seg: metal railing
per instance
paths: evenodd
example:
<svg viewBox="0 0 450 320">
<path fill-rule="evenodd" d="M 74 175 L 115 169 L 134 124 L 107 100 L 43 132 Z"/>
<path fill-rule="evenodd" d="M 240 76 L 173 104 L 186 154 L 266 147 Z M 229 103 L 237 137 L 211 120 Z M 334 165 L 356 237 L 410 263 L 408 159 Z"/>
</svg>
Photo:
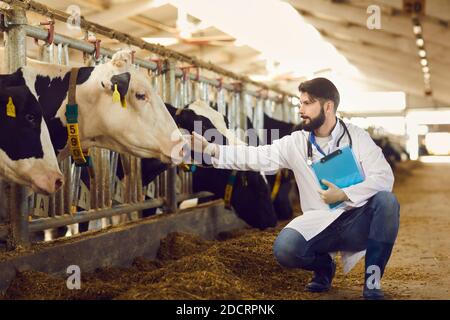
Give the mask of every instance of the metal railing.
<svg viewBox="0 0 450 320">
<path fill-rule="evenodd" d="M 180 201 L 211 195 L 206 192 L 192 193 L 192 174 L 187 172 L 177 173 L 177 167 L 171 167 L 148 185 L 142 185 L 141 174 L 141 162 L 139 158 L 98 148 L 91 149 L 96 176 L 89 179 L 89 189 L 81 179 L 82 170 L 71 162 L 70 158 L 63 160 L 59 164 L 65 178 L 65 186 L 54 195 L 47 197 L 34 194 L 27 198 L 25 188 L 5 181 L 0 181 L 0 239 L 5 239 L 10 249 L 29 245 L 33 240 L 29 234 L 80 223 L 90 222 L 91 228 L 107 226 L 112 223 L 111 219 L 120 216 L 122 221 L 138 219 L 143 209 L 164 207 L 164 212 L 176 212 Z M 256 129 L 262 129 L 263 112 L 279 112 L 278 119 L 289 121 L 292 107 L 288 93 L 278 89 L 259 84 L 220 68 L 193 58 L 189 58 L 162 47 L 142 45 L 141 47 L 161 57 L 159 61 L 149 61 L 137 58 L 133 60 L 136 68 L 145 68 L 152 74 L 152 85 L 165 101 L 177 107 L 181 107 L 197 99 L 215 103 L 218 111 L 228 116 L 231 130 L 246 129 L 247 115 L 255 124 Z M 26 64 L 26 37 L 47 41 L 49 33 L 40 27 L 28 25 L 24 8 L 43 14 L 56 11 L 39 4 L 37 11 L 34 1 L 7 1 L 3 2 L 18 5 L 10 10 L 1 12 L 5 14 L 7 24 L 6 33 L 8 67 L 10 72 Z M 93 44 L 86 41 L 75 39 L 55 33 L 51 44 L 47 42 L 40 48 L 40 59 L 48 62 L 69 65 L 69 50 L 78 50 L 89 56 L 96 52 Z M 199 74 L 199 68 L 205 68 L 219 75 L 239 82 L 226 83 L 221 79 L 211 79 Z M 99 51 L 100 57 L 94 63 L 103 63 L 116 52 L 102 47 Z M 122 181 L 117 178 L 116 173 L 118 164 L 122 166 L 124 174 Z M 188 68 L 177 66 L 177 62 L 187 62 L 191 62 Z M 128 36 L 127 44 L 135 44 L 139 40 Z M 89 31 L 89 22 L 83 20 L 82 26 Z M 262 90 L 267 93 L 270 89 L 275 95 L 261 94 Z M 64 19 L 64 15 L 52 15 L 57 19 Z M 119 32 L 106 33 L 112 38 Z M 105 35 L 105 27 L 99 34 Z M 91 24 L 98 31 L 98 25 Z M 151 199 L 145 201 L 145 194 Z M 197 71 L 189 73 L 189 68 Z M 250 86 L 257 87 L 253 91 Z"/>
</svg>

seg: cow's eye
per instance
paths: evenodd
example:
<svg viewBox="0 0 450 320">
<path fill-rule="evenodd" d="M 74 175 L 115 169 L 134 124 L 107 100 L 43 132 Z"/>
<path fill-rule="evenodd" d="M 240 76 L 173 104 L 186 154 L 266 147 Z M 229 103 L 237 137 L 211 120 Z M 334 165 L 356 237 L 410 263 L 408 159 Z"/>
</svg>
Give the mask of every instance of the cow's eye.
<svg viewBox="0 0 450 320">
<path fill-rule="evenodd" d="M 141 100 L 145 100 L 145 96 L 146 98 L 145 94 L 136 93 L 135 95 L 136 99 Z"/>
</svg>

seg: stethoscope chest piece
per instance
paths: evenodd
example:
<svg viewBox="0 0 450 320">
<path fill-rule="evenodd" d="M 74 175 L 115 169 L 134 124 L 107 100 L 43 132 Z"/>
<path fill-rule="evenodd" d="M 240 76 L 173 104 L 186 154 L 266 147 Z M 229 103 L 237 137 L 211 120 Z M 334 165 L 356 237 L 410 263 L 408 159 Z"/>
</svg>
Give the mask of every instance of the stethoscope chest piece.
<svg viewBox="0 0 450 320">
<path fill-rule="evenodd" d="M 306 161 L 308 166 L 312 166 L 312 161 L 313 155 L 312 144 L 311 140 L 312 134 L 310 133 L 308 137 L 307 144 L 307 159 Z M 340 137 L 337 142 L 337 147 L 339 147 L 340 141 L 346 133 L 349 139 L 349 145 L 351 149 L 352 147 L 352 139 L 349 132 L 347 127 L 344 122 L 340 119 L 337 120 L 342 124 L 344 131 Z"/>
</svg>

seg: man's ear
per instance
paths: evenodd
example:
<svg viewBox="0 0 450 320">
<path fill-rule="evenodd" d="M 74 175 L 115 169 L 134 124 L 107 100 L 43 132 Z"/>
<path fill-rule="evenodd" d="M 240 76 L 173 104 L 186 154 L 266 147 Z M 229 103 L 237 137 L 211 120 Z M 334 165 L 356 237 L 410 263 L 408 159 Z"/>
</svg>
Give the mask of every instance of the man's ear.
<svg viewBox="0 0 450 320">
<path fill-rule="evenodd" d="M 129 72 L 125 72 L 111 77 L 111 90 L 114 91 L 114 86 L 117 85 L 117 89 L 121 96 L 121 97 L 125 97 L 128 91 L 131 76 Z"/>
<path fill-rule="evenodd" d="M 334 102 L 330 100 L 325 103 L 327 113 L 328 112 L 334 112 Z"/>
</svg>

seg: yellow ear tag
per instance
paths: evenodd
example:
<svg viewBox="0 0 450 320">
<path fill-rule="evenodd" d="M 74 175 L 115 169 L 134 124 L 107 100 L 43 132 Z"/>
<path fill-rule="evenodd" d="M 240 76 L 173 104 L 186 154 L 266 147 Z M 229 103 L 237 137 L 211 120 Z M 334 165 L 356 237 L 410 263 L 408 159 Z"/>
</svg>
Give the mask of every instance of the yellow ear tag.
<svg viewBox="0 0 450 320">
<path fill-rule="evenodd" d="M 124 96 L 121 100 L 121 104 L 123 108 L 126 108 L 127 106 L 126 100 Z"/>
<path fill-rule="evenodd" d="M 119 92 L 117 88 L 117 84 L 114 84 L 113 101 L 114 103 L 118 102 L 117 103 L 121 101 L 121 97 Z"/>
<path fill-rule="evenodd" d="M 6 110 L 7 116 L 11 117 L 16 118 L 16 111 L 15 106 L 12 100 L 12 97 L 9 97 L 8 100 L 7 107 L 6 105 Z"/>
</svg>

